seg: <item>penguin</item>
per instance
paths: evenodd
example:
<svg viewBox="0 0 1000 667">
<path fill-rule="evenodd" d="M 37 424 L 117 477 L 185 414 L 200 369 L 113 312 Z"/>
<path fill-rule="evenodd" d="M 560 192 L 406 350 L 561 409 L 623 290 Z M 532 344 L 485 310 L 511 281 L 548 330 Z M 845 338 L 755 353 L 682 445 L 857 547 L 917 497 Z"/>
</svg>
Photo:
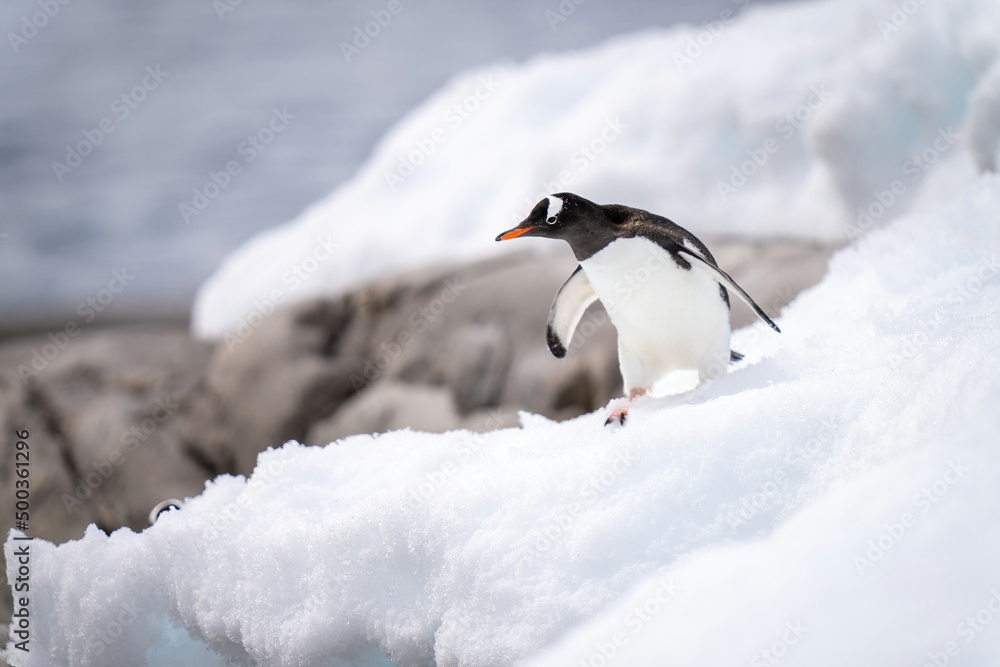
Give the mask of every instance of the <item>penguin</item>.
<svg viewBox="0 0 1000 667">
<path fill-rule="evenodd" d="M 556 358 L 564 357 L 576 328 L 588 306 L 600 299 L 618 333 L 618 353 L 626 400 L 610 413 L 605 424 L 625 423 L 629 406 L 671 370 L 697 369 L 700 383 L 719 375 L 726 365 L 743 357 L 730 349 L 730 304 L 728 291 L 732 291 L 775 331 L 780 333 L 779 327 L 728 274 L 721 269 L 707 247 L 690 232 L 666 218 L 647 211 L 616 204 L 600 205 L 572 193 L 558 193 L 542 199 L 521 223 L 496 237 L 496 242 L 527 236 L 561 239 L 568 243 L 580 264 L 556 294 L 548 316 L 546 338 L 549 349 Z"/>
<path fill-rule="evenodd" d="M 148 519 L 150 525 L 153 525 L 157 520 L 161 514 L 173 509 L 179 509 L 183 506 L 184 501 L 172 498 L 160 502 L 151 510 Z"/>
</svg>

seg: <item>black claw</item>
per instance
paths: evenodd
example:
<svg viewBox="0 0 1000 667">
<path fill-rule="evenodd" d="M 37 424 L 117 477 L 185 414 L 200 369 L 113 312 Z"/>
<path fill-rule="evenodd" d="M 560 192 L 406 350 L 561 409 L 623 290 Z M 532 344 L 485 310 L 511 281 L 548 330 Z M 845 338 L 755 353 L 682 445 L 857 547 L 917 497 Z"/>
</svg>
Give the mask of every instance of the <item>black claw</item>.
<svg viewBox="0 0 1000 667">
<path fill-rule="evenodd" d="M 617 421 L 620 425 L 624 425 L 627 416 L 627 412 L 623 412 L 616 416 L 613 414 L 608 417 L 605 422 L 605 426 L 609 425 Z"/>
</svg>

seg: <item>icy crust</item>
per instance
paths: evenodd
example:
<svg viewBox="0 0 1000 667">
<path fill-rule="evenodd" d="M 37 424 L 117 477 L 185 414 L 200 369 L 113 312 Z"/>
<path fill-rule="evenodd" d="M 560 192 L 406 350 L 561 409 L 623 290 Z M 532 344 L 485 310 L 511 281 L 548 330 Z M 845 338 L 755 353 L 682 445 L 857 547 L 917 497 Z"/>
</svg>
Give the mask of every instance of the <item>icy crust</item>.
<svg viewBox="0 0 1000 667">
<path fill-rule="evenodd" d="M 997 489 L 1000 376 L 1000 177 L 984 177 L 955 200 L 898 220 L 838 254 L 825 281 L 803 294 L 782 314 L 780 336 L 762 325 L 738 331 L 734 344 L 748 359 L 694 395 L 650 400 L 634 410 L 625 428 L 604 428 L 602 411 L 560 424 L 522 413 L 522 428 L 484 433 L 423 434 L 407 431 L 352 437 L 319 449 L 293 443 L 262 453 L 251 480 L 225 476 L 140 535 L 123 528 L 109 536 L 92 527 L 82 540 L 61 545 L 32 542 L 31 604 L 33 641 L 30 655 L 7 648 L 12 665 L 95 664 L 194 664 L 341 665 L 505 665 L 524 660 L 537 665 L 598 665 L 612 651 L 615 664 L 724 664 L 771 664 L 767 655 L 791 665 L 919 664 L 956 649 L 970 665 L 1000 661 L 1000 633 L 985 621 L 997 605 L 1000 507 Z"/>
<path fill-rule="evenodd" d="M 742 2 L 708 25 L 646 31 L 585 52 L 541 57 L 459 76 L 390 131 L 358 174 L 293 221 L 257 236 L 232 255 L 202 287 L 193 310 L 193 332 L 211 339 L 254 324 L 276 304 L 341 291 L 375 277 L 442 260 L 466 260 L 497 251 L 494 236 L 524 218 L 533 205 L 550 193 L 570 191 L 602 203 L 621 203 L 655 211 L 693 230 L 698 236 L 799 237 L 841 243 L 899 216 L 927 195 L 969 184 L 978 171 L 996 167 L 1000 129 L 1000 62 L 996 37 L 1000 32 L 1000 6 L 993 0 L 900 3 L 894 0 L 832 0 L 747 9 Z M 536 240 L 518 240 L 519 246 L 554 251 L 559 244 Z"/>
</svg>

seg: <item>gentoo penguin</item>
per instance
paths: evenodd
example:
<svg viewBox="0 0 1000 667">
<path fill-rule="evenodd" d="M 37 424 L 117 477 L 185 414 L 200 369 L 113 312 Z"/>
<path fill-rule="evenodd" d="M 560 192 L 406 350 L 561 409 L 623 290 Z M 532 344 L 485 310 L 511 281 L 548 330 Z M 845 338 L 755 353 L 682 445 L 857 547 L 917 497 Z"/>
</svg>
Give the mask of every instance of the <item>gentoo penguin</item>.
<svg viewBox="0 0 1000 667">
<path fill-rule="evenodd" d="M 159 502 L 151 511 L 148 518 L 150 525 L 154 524 L 161 514 L 172 509 L 179 509 L 183 506 L 184 501 L 172 498 Z"/>
<path fill-rule="evenodd" d="M 748 304 L 762 320 L 779 333 L 780 329 L 733 279 L 719 267 L 707 247 L 687 230 L 665 218 L 646 211 L 615 204 L 600 205 L 570 193 L 558 193 L 541 200 L 518 226 L 497 236 L 497 242 L 527 235 L 566 240 L 580 264 L 557 293 L 548 317 L 547 340 L 550 351 L 558 358 L 564 357 L 575 330 L 588 306 L 600 299 L 618 333 L 619 362 L 628 401 L 610 414 L 606 423 L 625 422 L 628 405 L 671 370 L 697 369 L 700 382 L 720 374 L 727 364 L 743 357 L 730 349 L 730 306 L 727 287 Z"/>
</svg>

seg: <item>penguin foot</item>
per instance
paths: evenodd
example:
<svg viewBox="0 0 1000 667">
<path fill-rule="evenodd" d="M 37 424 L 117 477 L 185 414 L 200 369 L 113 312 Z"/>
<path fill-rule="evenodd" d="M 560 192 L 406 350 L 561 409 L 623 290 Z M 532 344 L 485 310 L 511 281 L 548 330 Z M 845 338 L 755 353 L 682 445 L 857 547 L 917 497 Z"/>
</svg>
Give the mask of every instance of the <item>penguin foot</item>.
<svg viewBox="0 0 1000 667">
<path fill-rule="evenodd" d="M 609 415 L 604 425 L 607 426 L 616 422 L 622 425 L 624 425 L 628 412 L 627 407 L 623 407 L 615 410 Z"/>
<path fill-rule="evenodd" d="M 648 390 L 644 388 L 632 388 L 627 395 L 621 402 L 618 407 L 614 408 L 610 413 L 605 423 L 605 427 L 616 422 L 623 426 L 628 415 L 628 409 L 635 401 L 639 397 L 647 393 Z"/>
</svg>

